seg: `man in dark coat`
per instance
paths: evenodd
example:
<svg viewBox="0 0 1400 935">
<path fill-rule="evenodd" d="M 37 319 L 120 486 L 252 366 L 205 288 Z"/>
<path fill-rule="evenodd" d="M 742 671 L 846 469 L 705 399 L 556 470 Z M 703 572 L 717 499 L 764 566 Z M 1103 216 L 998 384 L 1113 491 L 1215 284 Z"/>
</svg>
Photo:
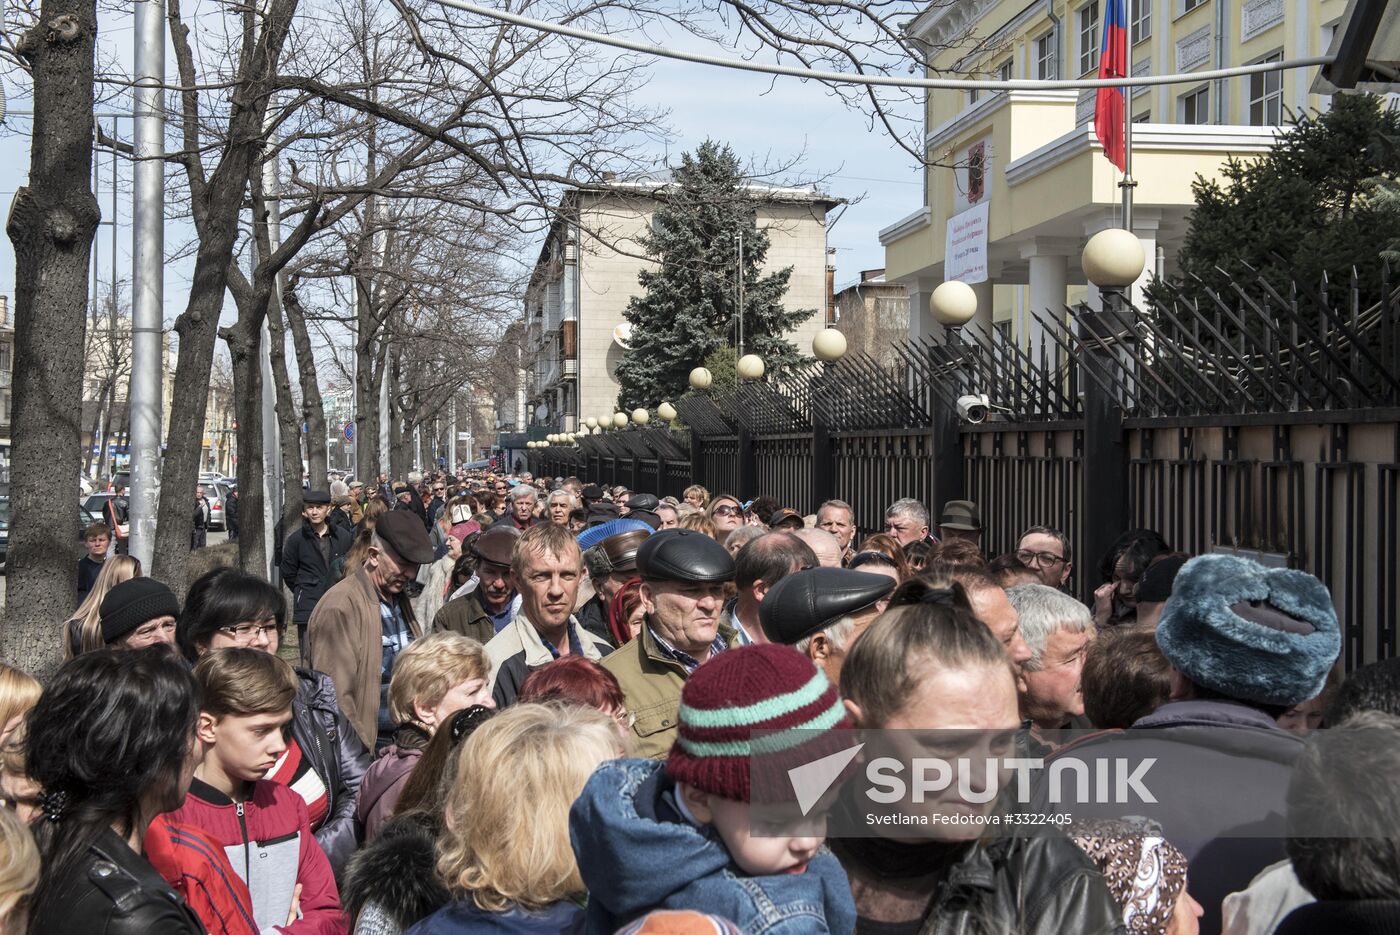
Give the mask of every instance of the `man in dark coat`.
<svg viewBox="0 0 1400 935">
<path fill-rule="evenodd" d="M 193 526 L 191 536 L 191 549 L 202 548 L 206 545 L 207 537 L 207 530 L 211 520 L 212 514 L 209 502 L 206 498 L 203 485 L 197 487 L 193 516 Z"/>
<path fill-rule="evenodd" d="M 230 487 L 224 501 L 225 518 L 228 534 L 228 541 L 234 541 L 238 540 L 239 524 L 239 516 L 238 512 L 239 502 L 237 487 Z"/>
<path fill-rule="evenodd" d="M 345 557 L 353 540 L 349 531 L 329 524 L 326 519 L 331 506 L 328 491 L 318 490 L 305 493 L 303 500 L 303 523 L 297 531 L 288 536 L 282 549 L 279 566 L 284 582 L 294 595 L 293 618 L 304 654 L 306 625 L 321 595 L 342 577 Z"/>
<path fill-rule="evenodd" d="M 1186 562 L 1178 574 L 1156 631 L 1157 643 L 1173 668 L 1170 700 L 1125 731 L 1095 735 L 1061 749 L 1046 765 L 1065 757 L 1084 764 L 1090 777 L 1102 766 L 1113 767 L 1116 775 L 1136 775 L 1155 803 L 1130 793 L 1126 802 L 1084 801 L 1072 792 L 1050 802 L 1041 788 L 1041 806 L 1051 813 L 1072 813 L 1075 819 L 1141 817 L 1159 824 L 1162 834 L 1188 857 L 1192 896 L 1205 908 L 1201 931 L 1220 931 L 1222 898 L 1247 887 L 1254 875 L 1283 858 L 1289 782 L 1304 744 L 1302 738 L 1277 726 L 1276 718 L 1290 707 L 1319 695 L 1340 649 L 1340 630 L 1329 592 L 1319 580 L 1303 571 L 1268 568 L 1232 555 L 1203 555 Z M 1078 782 L 1071 780 L 1062 785 L 1074 791 Z"/>
</svg>

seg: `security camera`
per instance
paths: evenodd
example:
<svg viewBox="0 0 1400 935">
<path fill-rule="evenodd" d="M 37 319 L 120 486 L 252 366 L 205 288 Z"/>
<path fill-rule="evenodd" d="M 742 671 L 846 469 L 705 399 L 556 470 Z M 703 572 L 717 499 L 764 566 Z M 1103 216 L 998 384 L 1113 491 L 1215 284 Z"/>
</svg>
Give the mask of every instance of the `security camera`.
<svg viewBox="0 0 1400 935">
<path fill-rule="evenodd" d="M 985 422 L 991 407 L 989 396 L 985 394 L 967 394 L 959 397 L 956 404 L 959 416 L 964 421 L 975 424 Z"/>
</svg>

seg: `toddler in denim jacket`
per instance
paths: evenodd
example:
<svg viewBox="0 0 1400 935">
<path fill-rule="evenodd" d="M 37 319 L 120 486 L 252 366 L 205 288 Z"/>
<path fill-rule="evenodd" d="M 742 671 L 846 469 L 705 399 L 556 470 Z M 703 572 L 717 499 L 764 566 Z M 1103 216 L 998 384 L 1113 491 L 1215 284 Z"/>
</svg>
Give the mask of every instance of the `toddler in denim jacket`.
<svg viewBox="0 0 1400 935">
<path fill-rule="evenodd" d="M 847 877 L 834 856 L 824 846 L 824 818 L 818 815 L 799 830 L 789 823 L 771 824 L 772 815 L 798 812 L 785 768 L 750 769 L 751 743 L 761 753 L 780 749 L 781 763 L 796 766 L 836 752 L 847 744 L 844 728 L 850 727 L 837 691 L 806 657 L 784 645 L 756 645 L 727 650 L 701 666 L 687 681 L 680 701 L 678 737 L 666 761 L 624 759 L 606 763 L 594 773 L 570 812 L 571 837 L 582 876 L 589 891 L 588 931 L 609 933 L 654 909 L 690 909 L 727 918 L 750 935 L 829 933 L 851 935 L 856 917 Z M 752 736 L 755 731 L 797 730 L 800 734 Z"/>
</svg>

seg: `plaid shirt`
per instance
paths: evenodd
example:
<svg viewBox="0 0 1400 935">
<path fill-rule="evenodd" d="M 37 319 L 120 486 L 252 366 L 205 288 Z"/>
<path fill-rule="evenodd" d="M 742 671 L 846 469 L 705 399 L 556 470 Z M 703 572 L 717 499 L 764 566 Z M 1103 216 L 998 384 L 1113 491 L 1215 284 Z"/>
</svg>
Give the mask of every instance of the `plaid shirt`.
<svg viewBox="0 0 1400 935">
<path fill-rule="evenodd" d="M 647 627 L 662 654 L 682 665 L 688 673 L 693 673 L 702 663 L 690 655 L 674 647 L 656 632 L 654 628 Z M 727 649 L 728 647 L 722 634 L 717 633 L 716 637 L 710 648 L 710 658 Z"/>
</svg>

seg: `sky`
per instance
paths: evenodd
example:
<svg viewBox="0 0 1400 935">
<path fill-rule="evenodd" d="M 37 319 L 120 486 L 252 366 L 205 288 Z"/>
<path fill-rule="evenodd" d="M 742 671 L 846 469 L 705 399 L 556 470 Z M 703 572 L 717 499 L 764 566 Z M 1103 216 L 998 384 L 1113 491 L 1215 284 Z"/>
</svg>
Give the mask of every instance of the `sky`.
<svg viewBox="0 0 1400 935">
<path fill-rule="evenodd" d="M 871 130 L 864 115 L 848 110 L 820 85 L 658 58 L 651 66 L 651 77 L 635 96 L 639 104 L 667 109 L 672 138 L 667 144 L 644 145 L 642 159 L 658 167 L 709 138 L 728 143 L 741 159 L 756 165 L 781 164 L 803 154 L 786 181 L 821 180 L 826 193 L 851 203 L 834 210 L 828 219 L 838 286 L 858 279 L 860 271 L 885 265 L 877 231 L 915 210 L 921 200 L 921 180 L 913 159 L 878 129 Z M 0 126 L 0 198 L 7 205 L 28 173 L 30 117 L 22 114 L 32 103 L 21 96 L 11 74 L 2 79 L 10 114 Z M 116 279 L 124 284 L 130 280 L 131 232 L 130 166 L 118 161 L 118 196 L 115 208 Z M 105 220 L 96 241 L 98 274 L 104 290 L 113 276 L 111 173 L 110 156 L 99 154 L 102 176 L 97 192 Z M 107 12 L 101 18 L 102 53 L 127 63 L 131 60 L 131 18 Z M 174 259 L 166 266 L 165 319 L 168 325 L 183 309 L 193 263 L 189 259 Z M 14 256 L 8 238 L 0 236 L 0 294 L 14 295 Z M 189 225 L 175 222 L 167 229 L 167 252 L 189 235 Z M 523 248 L 519 260 L 528 268 L 539 254 L 538 238 Z M 122 138 L 130 139 L 131 121 L 123 119 L 118 124 Z M 173 72 L 173 56 L 167 54 L 167 65 Z M 230 301 L 224 317 L 233 317 Z"/>
</svg>

